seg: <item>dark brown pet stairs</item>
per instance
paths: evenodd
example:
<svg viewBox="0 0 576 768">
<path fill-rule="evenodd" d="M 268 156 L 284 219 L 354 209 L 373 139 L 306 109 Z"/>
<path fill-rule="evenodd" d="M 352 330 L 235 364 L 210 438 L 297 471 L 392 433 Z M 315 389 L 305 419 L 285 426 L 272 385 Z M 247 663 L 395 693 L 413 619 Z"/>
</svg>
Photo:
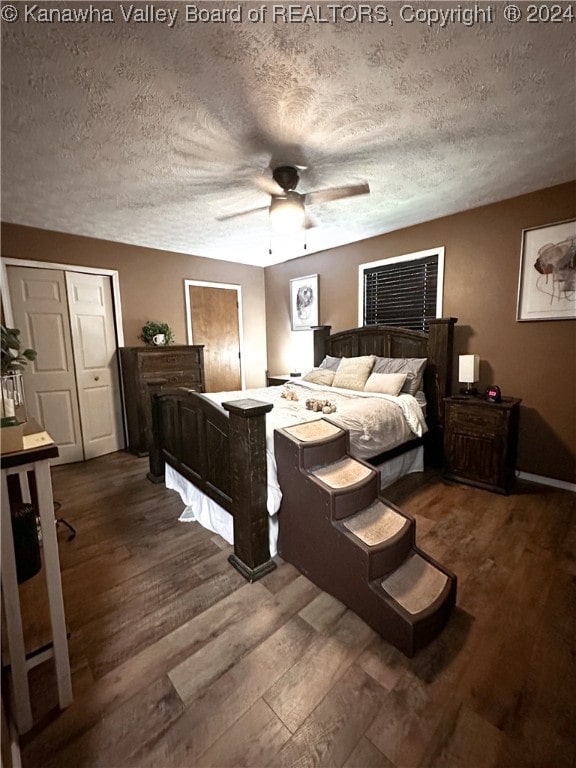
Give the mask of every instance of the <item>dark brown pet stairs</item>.
<svg viewBox="0 0 576 768">
<path fill-rule="evenodd" d="M 339 600 L 355 612 L 380 635 L 408 656 L 412 656 L 440 633 L 456 603 L 456 577 L 415 546 L 415 521 L 379 495 L 379 473 L 367 463 L 353 458 L 348 453 L 348 433 L 324 419 L 275 430 L 275 454 L 283 497 L 280 511 L 278 550 L 281 557 L 292 564 L 319 587 Z"/>
</svg>

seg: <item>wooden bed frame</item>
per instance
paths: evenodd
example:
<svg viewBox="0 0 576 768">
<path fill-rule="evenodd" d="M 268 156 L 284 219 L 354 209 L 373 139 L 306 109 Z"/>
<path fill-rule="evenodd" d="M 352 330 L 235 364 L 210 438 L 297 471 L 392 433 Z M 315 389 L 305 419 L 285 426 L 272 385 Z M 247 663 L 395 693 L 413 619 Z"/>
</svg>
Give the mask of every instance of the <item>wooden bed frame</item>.
<svg viewBox="0 0 576 768">
<path fill-rule="evenodd" d="M 249 581 L 255 581 L 276 567 L 270 556 L 268 536 L 266 445 L 266 413 L 272 409 L 273 404 L 249 399 L 232 401 L 219 406 L 205 396 L 194 391 L 181 388 L 159 392 L 153 399 L 153 444 L 150 450 L 150 470 L 147 477 L 153 482 L 163 482 L 166 462 L 233 516 L 234 552 L 228 560 Z M 351 357 L 373 354 L 383 357 L 428 359 L 423 384 L 427 402 L 426 418 L 429 431 L 423 440 L 411 441 L 402 448 L 408 450 L 424 441 L 427 462 L 442 461 L 443 399 L 451 392 L 453 331 L 456 318 L 429 320 L 429 334 L 388 326 L 369 326 L 330 334 L 330 325 L 314 328 L 314 365 L 318 366 L 326 355 Z M 371 461 L 378 463 L 393 455 L 390 451 Z"/>
</svg>

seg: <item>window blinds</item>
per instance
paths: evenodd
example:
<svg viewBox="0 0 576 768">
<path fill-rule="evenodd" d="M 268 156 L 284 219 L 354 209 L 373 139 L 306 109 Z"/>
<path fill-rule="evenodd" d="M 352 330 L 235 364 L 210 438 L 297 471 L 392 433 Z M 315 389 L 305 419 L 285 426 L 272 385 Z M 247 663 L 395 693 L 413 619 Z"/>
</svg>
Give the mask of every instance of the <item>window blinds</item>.
<svg viewBox="0 0 576 768">
<path fill-rule="evenodd" d="M 384 324 L 404 327 L 415 330 L 428 332 L 428 319 L 436 317 L 438 273 L 438 254 L 422 258 L 382 264 L 364 271 L 364 325 Z"/>
</svg>

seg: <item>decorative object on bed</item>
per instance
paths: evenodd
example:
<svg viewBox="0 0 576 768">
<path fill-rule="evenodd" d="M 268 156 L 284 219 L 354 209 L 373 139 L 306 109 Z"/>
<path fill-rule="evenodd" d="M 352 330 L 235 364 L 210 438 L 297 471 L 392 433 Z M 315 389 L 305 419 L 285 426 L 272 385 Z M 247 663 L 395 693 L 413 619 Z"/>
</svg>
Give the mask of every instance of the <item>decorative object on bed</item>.
<svg viewBox="0 0 576 768">
<path fill-rule="evenodd" d="M 150 455 L 149 480 L 162 483 L 166 464 L 204 498 L 217 503 L 221 512 L 233 518 L 235 556 L 231 562 L 250 580 L 255 580 L 274 565 L 271 555 L 274 551 L 271 532 L 278 524 L 281 490 L 272 474 L 273 451 L 267 452 L 267 439 L 273 444 L 276 413 L 283 405 L 292 424 L 317 418 L 317 414 L 307 411 L 301 398 L 301 406 L 308 419 L 293 415 L 298 404 L 282 399 L 276 386 L 253 392 L 251 402 L 257 398 L 258 406 L 241 406 L 245 393 L 221 393 L 222 401 L 214 394 L 207 396 L 181 388 L 157 393 L 153 398 L 153 425 L 154 443 Z M 422 385 L 426 400 L 426 423 L 416 399 L 402 395 L 397 398 L 363 392 L 351 392 L 347 395 L 330 390 L 330 401 L 340 398 L 337 412 L 329 416 L 331 421 L 343 419 L 351 398 L 358 402 L 367 420 L 357 430 L 345 427 L 351 438 L 356 430 L 355 449 L 360 457 L 371 456 L 370 463 L 379 464 L 398 455 L 411 456 L 414 448 L 424 445 L 429 461 L 442 462 L 443 398 L 450 393 L 454 318 L 431 320 L 429 334 L 386 326 L 373 326 L 330 334 L 328 325 L 313 330 L 314 363 L 317 367 L 327 357 L 377 356 L 428 359 Z M 387 412 L 402 429 L 404 436 L 385 448 L 378 448 L 380 442 L 371 437 L 368 427 L 378 427 L 370 400 L 383 414 Z M 315 388 L 319 385 L 291 382 L 291 386 Z M 383 438 L 391 431 L 380 427 Z M 288 426 L 290 422 L 283 421 L 278 427 Z"/>
<path fill-rule="evenodd" d="M 141 332 L 138 338 L 143 341 L 148 345 L 153 345 L 160 346 L 173 344 L 174 338 L 173 332 L 168 324 L 156 321 L 147 321 L 142 327 Z"/>
<path fill-rule="evenodd" d="M 123 390 L 127 427 L 128 446 L 129 450 L 139 456 L 147 455 L 152 438 L 152 426 L 151 399 L 154 394 L 176 386 L 183 386 L 202 393 L 205 388 L 203 352 L 203 345 L 175 345 L 171 347 L 149 345 L 138 347 L 124 347 L 118 349 L 123 382 Z"/>
<path fill-rule="evenodd" d="M 289 400 L 298 401 L 299 399 L 298 394 L 290 387 L 286 386 L 281 393 L 281 397 Z"/>
<path fill-rule="evenodd" d="M 318 325 L 319 319 L 319 301 L 318 274 L 290 280 L 291 327 L 293 331 L 300 330 L 309 330 L 313 327 Z"/>
<path fill-rule="evenodd" d="M 576 319 L 576 219 L 523 230 L 522 237 L 517 312 L 517 321 L 564 319 Z"/>
<path fill-rule="evenodd" d="M 458 379 L 461 384 L 465 382 L 466 386 L 460 390 L 461 393 L 469 396 L 477 396 L 478 390 L 473 385 L 479 381 L 479 366 L 480 360 L 479 355 L 474 354 L 459 355 L 459 374 Z"/>
<path fill-rule="evenodd" d="M 316 412 L 321 412 L 325 414 L 328 414 L 336 412 L 337 408 L 335 404 L 330 401 L 326 399 L 320 399 L 310 398 L 305 401 L 305 405 L 307 409 Z"/>
<path fill-rule="evenodd" d="M 283 495 L 279 518 L 278 550 L 281 557 L 292 564 L 318 586 L 352 609 L 377 632 L 410 657 L 437 636 L 447 622 L 456 601 L 456 577 L 415 546 L 415 521 L 378 494 L 378 473 L 369 465 L 349 456 L 346 432 L 320 422 L 312 433 L 303 432 L 299 426 L 275 430 L 275 454 Z"/>
</svg>

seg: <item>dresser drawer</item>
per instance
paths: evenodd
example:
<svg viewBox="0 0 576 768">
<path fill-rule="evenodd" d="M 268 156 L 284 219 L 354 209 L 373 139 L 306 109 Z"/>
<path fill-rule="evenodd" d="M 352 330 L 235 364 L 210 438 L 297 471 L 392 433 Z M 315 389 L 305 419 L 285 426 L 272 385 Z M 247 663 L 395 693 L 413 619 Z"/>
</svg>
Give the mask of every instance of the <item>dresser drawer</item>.
<svg viewBox="0 0 576 768">
<path fill-rule="evenodd" d="M 142 354 L 140 357 L 140 369 L 143 375 L 151 373 L 182 372 L 181 371 L 199 369 L 201 364 L 198 350 L 192 349 L 184 351 L 172 351 L 168 350 L 151 354 Z"/>
<path fill-rule="evenodd" d="M 165 371 L 161 373 L 150 373 L 142 376 L 141 382 L 146 387 L 178 387 L 183 386 L 200 390 L 202 385 L 201 376 L 199 371 Z"/>
</svg>

